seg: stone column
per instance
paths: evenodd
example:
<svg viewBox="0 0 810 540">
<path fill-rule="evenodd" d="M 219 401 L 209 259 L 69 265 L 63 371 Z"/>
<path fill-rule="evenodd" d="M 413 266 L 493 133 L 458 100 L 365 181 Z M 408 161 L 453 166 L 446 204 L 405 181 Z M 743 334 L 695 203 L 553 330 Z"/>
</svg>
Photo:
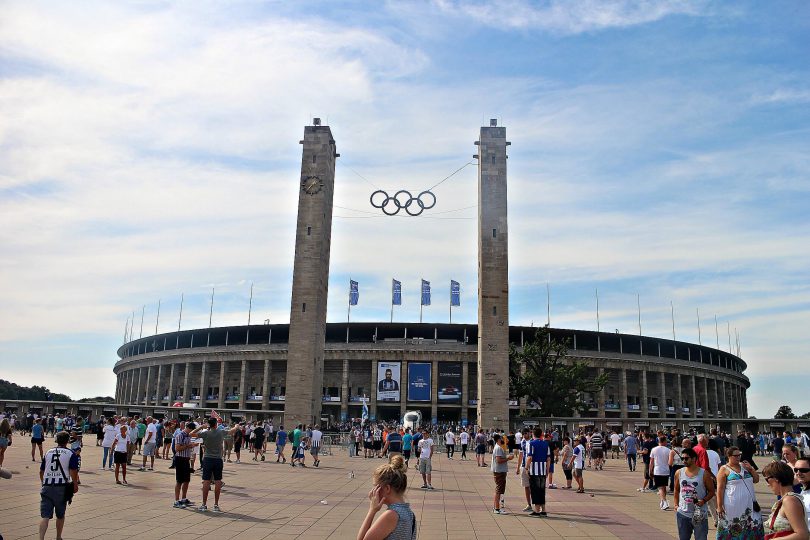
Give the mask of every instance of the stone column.
<svg viewBox="0 0 810 540">
<path fill-rule="evenodd" d="M 400 390 L 400 417 L 403 418 L 406 411 L 406 405 L 408 384 L 408 377 L 407 373 L 408 367 L 408 361 L 403 360 L 401 363 Z"/>
<path fill-rule="evenodd" d="M 667 409 L 666 392 L 666 375 L 663 370 L 658 372 L 660 397 L 659 398 L 659 410 L 661 414 L 661 418 L 664 419 L 666 418 Z"/>
<path fill-rule="evenodd" d="M 681 374 L 677 372 L 676 377 L 676 398 L 678 402 L 676 406 L 676 417 L 680 419 L 683 418 L 683 400 L 682 381 Z"/>
<path fill-rule="evenodd" d="M 149 366 L 147 369 L 147 374 L 145 384 L 145 405 L 148 406 L 150 405 L 152 396 L 152 389 L 153 367 Z"/>
<path fill-rule="evenodd" d="M 241 363 L 240 384 L 239 387 L 239 408 L 243 410 L 246 408 L 246 398 L 247 370 L 247 360 L 242 360 Z M 290 394 L 288 391 L 288 395 Z"/>
<path fill-rule="evenodd" d="M 223 359 L 220 363 L 219 383 L 218 398 L 218 408 L 225 409 L 225 401 L 226 391 L 225 386 L 226 382 L 227 360 Z"/>
<path fill-rule="evenodd" d="M 190 383 L 191 363 L 186 361 L 183 382 L 183 401 L 188 402 L 190 397 Z"/>
<path fill-rule="evenodd" d="M 702 406 L 703 410 L 703 417 L 707 418 L 711 410 L 709 402 L 708 378 L 702 376 L 702 382 L 703 402 Z"/>
<path fill-rule="evenodd" d="M 344 418 L 348 419 L 348 405 L 350 396 L 349 377 L 349 358 L 344 358 L 342 362 L 341 396 L 341 422 Z"/>
<path fill-rule="evenodd" d="M 269 402 L 271 370 L 271 361 L 269 358 L 264 360 L 263 384 L 262 385 L 262 410 L 269 410 Z"/>
<path fill-rule="evenodd" d="M 627 370 L 624 368 L 620 368 L 620 397 L 621 399 L 620 404 L 620 408 L 621 414 L 623 418 L 628 418 L 628 399 Z"/>
<path fill-rule="evenodd" d="M 371 383 L 369 399 L 369 416 L 372 417 L 376 420 L 377 416 L 377 392 L 378 370 L 378 360 L 372 360 L 371 365 Z"/>
<path fill-rule="evenodd" d="M 462 386 L 461 407 L 462 405 L 461 416 L 462 422 L 465 418 L 469 421 L 468 413 L 469 409 L 469 384 L 468 380 L 469 376 L 469 362 L 463 360 L 462 365 Z"/>
<path fill-rule="evenodd" d="M 174 402 L 175 397 L 176 397 L 174 385 L 175 383 L 175 376 L 176 364 L 172 363 L 170 368 L 169 383 L 168 389 L 169 403 L 168 403 L 170 407 Z"/>
<path fill-rule="evenodd" d="M 714 399 L 714 407 L 712 411 L 712 415 L 716 418 L 721 411 L 721 407 L 719 399 L 719 393 L 718 382 L 716 378 L 712 380 Z"/>
<path fill-rule="evenodd" d="M 725 381 L 721 381 L 721 390 L 722 402 L 723 404 L 721 409 L 723 413 L 723 418 L 729 418 L 731 415 L 728 398 L 728 394 Z"/>
<path fill-rule="evenodd" d="M 126 371 L 122 373 L 123 383 L 123 388 L 120 403 L 128 403 L 130 394 L 130 381 L 129 383 L 130 375 L 130 371 Z"/>
<path fill-rule="evenodd" d="M 696 418 L 697 414 L 697 403 L 696 378 L 693 374 L 689 376 L 691 395 L 690 412 L 692 418 Z"/>
<path fill-rule="evenodd" d="M 640 372 L 641 386 L 641 417 L 645 418 L 649 417 L 649 406 L 648 402 L 649 396 L 648 397 L 647 375 L 646 370 L 642 369 Z"/>
<path fill-rule="evenodd" d="M 154 405 L 159 406 L 163 397 L 161 393 L 161 385 L 163 372 L 163 368 L 162 364 L 158 366 L 158 370 L 156 382 L 155 387 L 155 398 Z"/>
<path fill-rule="evenodd" d="M 431 381 L 431 418 L 430 422 L 432 423 L 433 419 L 438 417 L 438 411 L 437 407 L 438 399 L 438 363 L 435 359 L 431 359 L 431 368 L 432 372 Z"/>
<path fill-rule="evenodd" d="M 136 393 L 136 404 L 141 405 L 142 394 L 143 384 L 142 386 L 143 376 L 143 368 L 138 368 L 137 386 Z"/>
<path fill-rule="evenodd" d="M 597 398 L 598 413 L 597 413 L 600 418 L 606 418 L 605 408 L 606 394 L 604 385 L 599 392 Z M 598 370 L 599 377 L 605 373 L 605 369 L 600 367 Z"/>
<path fill-rule="evenodd" d="M 207 376 L 208 362 L 204 360 L 201 367 L 200 386 L 200 398 L 199 402 L 201 408 L 205 408 L 207 404 L 207 389 Z"/>
</svg>

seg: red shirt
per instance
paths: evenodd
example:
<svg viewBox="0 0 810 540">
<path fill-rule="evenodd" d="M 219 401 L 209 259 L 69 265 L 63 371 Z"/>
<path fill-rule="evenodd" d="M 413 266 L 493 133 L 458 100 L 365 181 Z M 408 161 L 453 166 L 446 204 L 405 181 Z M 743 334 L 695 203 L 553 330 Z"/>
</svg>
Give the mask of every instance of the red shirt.
<svg viewBox="0 0 810 540">
<path fill-rule="evenodd" d="M 706 450 L 699 444 L 693 447 L 693 449 L 697 455 L 697 462 L 698 466 L 702 468 L 711 473 L 708 457 Z"/>
</svg>

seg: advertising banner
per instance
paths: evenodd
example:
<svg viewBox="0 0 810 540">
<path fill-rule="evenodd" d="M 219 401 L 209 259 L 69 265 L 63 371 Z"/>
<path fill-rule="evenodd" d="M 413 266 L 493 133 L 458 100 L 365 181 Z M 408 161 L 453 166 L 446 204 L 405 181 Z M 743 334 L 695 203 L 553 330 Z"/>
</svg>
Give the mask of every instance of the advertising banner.
<svg viewBox="0 0 810 540">
<path fill-rule="evenodd" d="M 408 364 L 408 401 L 431 402 L 431 381 L 432 369 L 430 363 L 414 363 L 412 362 Z"/>
<path fill-rule="evenodd" d="M 438 365 L 438 403 L 451 404 L 461 403 L 462 369 L 462 364 L 458 362 L 440 362 Z"/>
<path fill-rule="evenodd" d="M 396 402 L 400 401 L 400 372 L 401 366 L 400 362 L 382 362 L 381 360 L 378 364 L 378 378 L 377 389 L 378 393 L 377 397 L 377 401 Z"/>
</svg>

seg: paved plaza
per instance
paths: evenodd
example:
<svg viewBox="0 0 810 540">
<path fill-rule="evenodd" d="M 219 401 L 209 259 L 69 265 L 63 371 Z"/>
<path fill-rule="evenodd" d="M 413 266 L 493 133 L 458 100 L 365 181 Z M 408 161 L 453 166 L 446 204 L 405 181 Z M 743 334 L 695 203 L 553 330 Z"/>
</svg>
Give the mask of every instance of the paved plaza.
<svg viewBox="0 0 810 540">
<path fill-rule="evenodd" d="M 367 494 L 371 486 L 371 472 L 382 459 L 349 458 L 344 449 L 323 458 L 321 468 L 293 468 L 270 461 L 226 464 L 224 478 L 226 483 L 221 500 L 222 514 L 172 508 L 174 475 L 167 461 L 157 460 L 154 472 L 137 472 L 133 466 L 128 475 L 129 486 L 115 485 L 113 473 L 100 470 L 101 448 L 93 446 L 95 440 L 87 436 L 90 444 L 83 449 L 82 486 L 67 514 L 64 539 L 123 538 L 185 540 L 211 533 L 217 538 L 351 539 L 355 537 L 368 508 Z M 416 514 L 421 539 L 449 539 L 614 538 L 670 539 L 676 537 L 673 511 L 659 511 L 656 494 L 638 494 L 642 472 L 630 473 L 622 460 L 608 460 L 604 471 L 585 470 L 586 495 L 560 489 L 548 491 L 548 518 L 534 518 L 519 512 L 526 505 L 518 477 L 510 473 L 505 501 L 509 515 L 492 515 L 493 480 L 489 469 L 476 467 L 475 460 L 459 461 L 458 455 L 451 461 L 441 454 L 434 459 L 433 492 L 419 489 L 421 482 L 413 469 L 409 473 L 409 486 L 406 497 Z M 7 450 L 4 466 L 15 473 L 11 480 L 0 479 L 0 532 L 5 540 L 36 538 L 39 518 L 39 493 L 38 464 L 31 461 L 28 437 L 15 437 L 14 445 Z M 188 497 L 197 504 L 201 503 L 200 473 L 193 474 Z M 769 507 L 773 500 L 761 483 L 756 487 L 763 507 Z M 51 522 L 47 538 L 55 538 L 55 521 Z M 53 439 L 47 438 L 45 448 L 54 446 Z M 564 486 L 562 474 L 554 481 Z M 134 463 L 140 464 L 140 456 L 136 455 Z M 767 458 L 758 458 L 761 466 Z"/>
</svg>

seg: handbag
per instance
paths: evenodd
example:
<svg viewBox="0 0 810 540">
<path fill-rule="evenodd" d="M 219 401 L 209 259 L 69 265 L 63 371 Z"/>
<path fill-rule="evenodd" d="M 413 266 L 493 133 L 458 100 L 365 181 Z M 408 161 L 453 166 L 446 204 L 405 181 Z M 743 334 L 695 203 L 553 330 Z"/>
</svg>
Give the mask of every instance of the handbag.
<svg viewBox="0 0 810 540">
<path fill-rule="evenodd" d="M 74 487 L 72 482 L 68 478 L 63 468 L 59 459 L 59 454 L 58 449 L 56 453 L 57 457 L 56 462 L 62 476 L 65 481 L 64 486 L 64 498 L 68 505 L 72 504 L 74 493 Z"/>
</svg>

